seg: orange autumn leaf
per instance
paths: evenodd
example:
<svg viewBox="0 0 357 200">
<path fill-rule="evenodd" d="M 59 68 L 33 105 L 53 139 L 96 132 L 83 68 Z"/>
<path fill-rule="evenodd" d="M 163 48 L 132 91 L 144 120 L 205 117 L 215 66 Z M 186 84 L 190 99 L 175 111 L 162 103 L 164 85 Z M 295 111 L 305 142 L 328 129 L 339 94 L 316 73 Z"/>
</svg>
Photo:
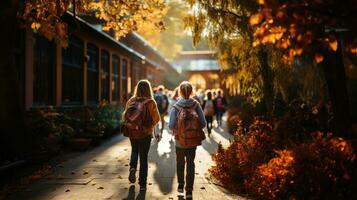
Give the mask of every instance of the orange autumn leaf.
<svg viewBox="0 0 357 200">
<path fill-rule="evenodd" d="M 250 24 L 253 25 L 259 24 L 263 18 L 263 15 L 261 13 L 257 13 L 257 14 L 252 15 L 249 20 Z"/>
<path fill-rule="evenodd" d="M 41 24 L 36 22 L 34 22 L 31 24 L 31 28 L 35 30 L 38 30 L 41 26 Z"/>
<path fill-rule="evenodd" d="M 336 51 L 338 47 L 338 42 L 335 40 L 331 42 L 329 42 L 329 47 L 334 51 Z"/>
<path fill-rule="evenodd" d="M 355 48 L 350 48 L 350 52 L 354 54 L 357 54 L 357 47 L 353 47 Z"/>
<path fill-rule="evenodd" d="M 322 62 L 324 58 L 323 55 L 319 54 L 316 54 L 314 58 L 316 63 L 321 63 Z"/>
<path fill-rule="evenodd" d="M 257 0 L 258 4 L 263 5 L 265 2 L 265 0 Z"/>
</svg>

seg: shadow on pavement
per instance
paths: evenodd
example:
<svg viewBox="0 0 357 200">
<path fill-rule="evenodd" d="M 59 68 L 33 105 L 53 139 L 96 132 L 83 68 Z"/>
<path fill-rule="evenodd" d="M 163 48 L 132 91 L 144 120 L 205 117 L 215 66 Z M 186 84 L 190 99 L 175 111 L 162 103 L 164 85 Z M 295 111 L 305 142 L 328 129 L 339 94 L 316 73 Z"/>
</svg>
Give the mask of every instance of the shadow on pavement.
<svg viewBox="0 0 357 200">
<path fill-rule="evenodd" d="M 145 200 L 146 195 L 146 191 L 140 191 L 136 199 L 137 200 Z"/>
<path fill-rule="evenodd" d="M 155 169 L 154 176 L 155 183 L 157 183 L 161 192 L 166 193 L 170 193 L 173 189 L 173 180 L 175 176 L 176 172 L 176 167 L 175 162 L 176 164 L 175 150 L 174 152 L 175 146 L 173 139 L 172 141 L 171 133 L 170 135 L 166 129 L 163 134 L 162 138 L 160 142 L 153 141 L 149 154 L 149 163 L 155 163 L 156 167 Z"/>
<path fill-rule="evenodd" d="M 128 191 L 128 195 L 126 199 L 129 200 L 135 200 L 135 185 L 131 185 Z"/>
</svg>

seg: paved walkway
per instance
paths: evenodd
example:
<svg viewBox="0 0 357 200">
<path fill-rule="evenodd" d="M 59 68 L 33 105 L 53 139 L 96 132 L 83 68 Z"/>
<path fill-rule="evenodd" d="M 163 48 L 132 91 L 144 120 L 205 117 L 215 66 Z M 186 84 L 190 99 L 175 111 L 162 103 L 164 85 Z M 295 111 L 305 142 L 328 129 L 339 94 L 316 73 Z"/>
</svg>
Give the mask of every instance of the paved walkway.
<svg viewBox="0 0 357 200">
<path fill-rule="evenodd" d="M 54 200 L 90 200 L 94 199 L 98 200 L 103 199 L 154 199 L 184 199 L 184 196 L 177 193 L 177 186 L 175 160 L 175 151 L 173 138 L 166 129 L 161 141 L 152 140 L 149 157 L 148 187 L 146 192 L 139 193 L 139 186 L 136 184 L 129 184 L 127 179 L 129 169 L 130 143 L 128 139 L 120 135 L 115 137 L 98 147 L 90 151 L 79 154 L 69 159 L 55 168 L 54 173 L 32 184 L 22 191 L 10 196 L 10 199 L 14 199 L 19 200 L 23 199 Z M 211 154 L 216 151 L 218 143 L 221 142 L 224 146 L 228 146 L 231 135 L 227 133 L 221 128 L 216 128 L 211 136 L 204 141 L 202 146 L 198 147 L 195 161 L 196 165 L 196 172 L 194 190 L 193 195 L 194 199 L 214 200 L 235 199 L 239 198 L 227 193 L 216 185 L 210 183 L 206 178 L 208 168 L 212 165 Z"/>
</svg>

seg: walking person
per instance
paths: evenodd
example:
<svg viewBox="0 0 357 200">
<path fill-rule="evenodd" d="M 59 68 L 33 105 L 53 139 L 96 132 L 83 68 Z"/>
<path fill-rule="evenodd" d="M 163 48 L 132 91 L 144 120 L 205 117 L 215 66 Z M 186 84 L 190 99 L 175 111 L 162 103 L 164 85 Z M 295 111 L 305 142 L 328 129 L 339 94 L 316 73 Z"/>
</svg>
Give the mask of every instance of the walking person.
<svg viewBox="0 0 357 200">
<path fill-rule="evenodd" d="M 219 127 L 220 126 L 222 125 L 222 118 L 224 113 L 226 109 L 227 103 L 225 97 L 223 95 L 221 90 L 218 90 L 217 96 L 214 100 L 215 110 L 217 123 Z"/>
<path fill-rule="evenodd" d="M 215 113 L 214 104 L 212 98 L 212 93 L 211 91 L 207 91 L 207 95 L 206 93 L 207 98 L 203 103 L 203 110 L 207 124 L 208 137 L 209 136 L 210 136 L 212 128 L 213 118 L 213 117 Z"/>
<path fill-rule="evenodd" d="M 160 85 L 157 89 L 157 93 L 155 93 L 154 98 L 158 107 L 159 113 L 160 113 L 161 123 L 161 135 L 162 135 L 164 128 L 165 122 L 164 118 L 167 114 L 169 103 L 168 97 L 164 94 L 164 91 L 165 89 L 163 85 Z"/>
<path fill-rule="evenodd" d="M 148 154 L 150 147 L 152 135 L 153 130 L 156 124 L 159 122 L 160 118 L 157 106 L 153 98 L 153 94 L 150 82 L 146 80 L 140 80 L 136 86 L 135 91 L 133 97 L 128 100 L 123 116 L 124 116 L 123 131 L 124 135 L 130 138 L 131 148 L 130 168 L 128 180 L 132 183 L 136 183 L 136 171 L 138 162 L 138 158 L 140 158 L 139 180 L 140 190 L 145 191 L 146 190 L 148 167 Z"/>
<path fill-rule="evenodd" d="M 192 199 L 192 194 L 194 181 L 195 171 L 195 165 L 194 161 L 196 152 L 196 147 L 206 138 L 202 129 L 206 126 L 205 118 L 201 107 L 199 103 L 194 99 L 189 97 L 192 95 L 192 86 L 189 82 L 185 81 L 180 84 L 179 88 L 179 92 L 182 98 L 177 101 L 173 107 L 170 114 L 169 124 L 169 128 L 172 129 L 175 136 L 176 146 L 176 162 L 178 181 L 178 192 L 183 192 L 184 188 L 186 192 L 186 199 L 188 200 Z M 186 179 L 184 173 L 185 167 L 186 165 Z"/>
</svg>

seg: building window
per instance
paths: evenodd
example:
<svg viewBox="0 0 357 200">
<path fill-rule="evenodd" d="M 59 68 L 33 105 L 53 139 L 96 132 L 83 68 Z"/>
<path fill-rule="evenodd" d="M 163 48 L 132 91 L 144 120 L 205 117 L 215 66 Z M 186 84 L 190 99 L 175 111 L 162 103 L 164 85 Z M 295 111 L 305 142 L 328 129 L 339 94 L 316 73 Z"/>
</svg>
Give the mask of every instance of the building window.
<svg viewBox="0 0 357 200">
<path fill-rule="evenodd" d="M 54 98 L 54 44 L 43 37 L 36 35 L 35 38 L 34 48 L 34 52 L 33 85 L 33 98 L 34 105 L 52 105 Z"/>
<path fill-rule="evenodd" d="M 88 103 L 92 104 L 96 104 L 98 101 L 98 83 L 99 79 L 98 75 L 99 63 L 99 52 L 98 48 L 94 45 L 92 44 L 88 44 L 87 47 L 87 56 L 89 56 L 89 58 L 87 66 L 87 97 Z"/>
<path fill-rule="evenodd" d="M 102 100 L 109 101 L 109 64 L 110 66 L 109 59 L 109 54 L 107 51 L 103 50 L 102 50 L 101 55 L 101 66 L 102 70 L 101 81 L 101 96 Z"/>
<path fill-rule="evenodd" d="M 119 82 L 119 77 L 120 63 L 120 59 L 116 56 L 114 55 L 112 58 L 112 97 L 113 101 L 119 101 L 119 91 L 120 87 Z"/>
<path fill-rule="evenodd" d="M 62 54 L 63 67 L 62 70 L 62 98 L 63 104 L 80 104 L 83 99 L 83 51 L 84 51 L 83 47 L 83 43 L 78 37 L 71 36 L 69 39 L 69 46 L 65 49 L 63 49 Z"/>
<path fill-rule="evenodd" d="M 122 92 L 123 100 L 127 100 L 128 92 L 128 82 L 127 78 L 128 79 L 127 75 L 128 69 L 128 63 L 126 59 L 123 59 L 122 64 Z"/>
</svg>

